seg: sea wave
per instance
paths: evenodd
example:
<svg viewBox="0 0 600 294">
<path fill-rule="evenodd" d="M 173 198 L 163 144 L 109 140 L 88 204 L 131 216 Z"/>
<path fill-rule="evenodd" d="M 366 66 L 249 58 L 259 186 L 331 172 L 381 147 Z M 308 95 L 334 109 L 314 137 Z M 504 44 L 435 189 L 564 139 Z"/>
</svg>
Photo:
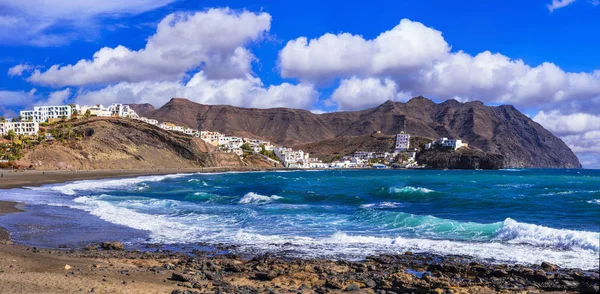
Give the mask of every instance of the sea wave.
<svg viewBox="0 0 600 294">
<path fill-rule="evenodd" d="M 398 194 L 403 193 L 431 193 L 436 191 L 429 189 L 421 187 L 406 186 L 404 187 L 393 187 L 389 189 L 389 192 Z"/>
<path fill-rule="evenodd" d="M 58 184 L 39 187 L 29 187 L 30 190 L 43 191 L 50 190 L 59 192 L 65 195 L 77 195 L 77 191 L 89 191 L 132 186 L 147 182 L 160 182 L 165 180 L 183 177 L 191 175 L 192 174 L 171 174 L 167 175 L 145 176 L 130 178 L 111 179 L 101 180 L 89 180 L 77 181 L 64 184 Z M 141 185 L 142 189 L 147 188 L 147 185 Z"/>
<path fill-rule="evenodd" d="M 402 207 L 406 205 L 404 203 L 394 202 L 382 202 L 378 203 L 364 204 L 359 207 L 364 208 L 373 208 L 377 209 L 378 208 L 382 209 L 389 208 L 393 208 Z"/>
<path fill-rule="evenodd" d="M 283 197 L 275 195 L 269 196 L 262 195 L 252 192 L 250 192 L 246 194 L 239 200 L 240 205 L 241 204 L 261 204 L 273 202 L 275 200 L 282 199 Z"/>
<path fill-rule="evenodd" d="M 600 238 L 600 233 L 562 229 L 557 229 L 531 224 L 518 222 L 508 217 L 503 223 L 503 225 L 496 233 L 496 238 L 503 241 L 515 244 L 527 244 L 542 247 L 550 247 L 563 250 L 569 250 L 573 249 L 588 250 L 599 253 L 599 246 L 598 241 Z"/>
<path fill-rule="evenodd" d="M 600 206 L 600 199 L 594 199 L 586 201 L 587 203 L 594 204 L 599 204 Z"/>
<path fill-rule="evenodd" d="M 598 255 L 589 251 L 571 251 L 557 250 L 550 248 L 539 248 L 518 244 L 470 242 L 449 240 L 439 240 L 420 238 L 411 238 L 399 237 L 395 238 L 364 235 L 350 235 L 344 232 L 337 232 L 328 237 L 317 238 L 281 235 L 266 235 L 241 230 L 237 232 L 234 239 L 241 249 L 256 252 L 294 252 L 300 256 L 311 257 L 328 257 L 352 259 L 361 259 L 367 256 L 388 253 L 400 254 L 407 251 L 423 253 L 448 254 L 455 254 L 471 256 L 495 263 L 506 263 L 539 264 L 544 261 L 551 260 L 560 266 L 589 269 L 597 267 Z"/>
</svg>

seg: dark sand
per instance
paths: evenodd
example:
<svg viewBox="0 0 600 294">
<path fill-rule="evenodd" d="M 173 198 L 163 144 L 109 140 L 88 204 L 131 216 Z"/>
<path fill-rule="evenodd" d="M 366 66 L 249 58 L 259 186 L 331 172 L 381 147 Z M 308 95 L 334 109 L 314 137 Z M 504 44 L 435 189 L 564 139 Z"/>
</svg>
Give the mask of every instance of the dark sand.
<svg viewBox="0 0 600 294">
<path fill-rule="evenodd" d="M 46 184 L 50 184 L 81 180 L 87 180 L 111 178 L 133 177 L 149 175 L 158 175 L 182 173 L 213 172 L 240 171 L 249 171 L 266 170 L 263 168 L 259 169 L 255 168 L 235 167 L 216 167 L 214 168 L 161 169 L 119 170 L 82 170 L 74 171 L 60 170 L 40 171 L 36 170 L 24 171 L 17 171 L 13 172 L 9 170 L 0 170 L 3 175 L 0 179 L 0 190 L 5 189 L 18 188 L 26 186 L 40 186 Z"/>
</svg>

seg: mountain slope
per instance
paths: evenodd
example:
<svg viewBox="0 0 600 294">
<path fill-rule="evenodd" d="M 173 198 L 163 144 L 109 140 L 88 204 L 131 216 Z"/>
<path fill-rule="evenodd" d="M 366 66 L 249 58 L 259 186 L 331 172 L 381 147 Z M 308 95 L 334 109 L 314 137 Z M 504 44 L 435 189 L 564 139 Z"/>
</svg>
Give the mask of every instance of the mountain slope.
<svg viewBox="0 0 600 294">
<path fill-rule="evenodd" d="M 461 103 L 455 100 L 449 100 L 438 104 L 424 97 L 416 97 L 405 103 L 388 101 L 379 106 L 361 111 L 317 114 L 304 110 L 282 108 L 264 109 L 241 108 L 231 106 L 198 104 L 185 99 L 175 98 L 160 108 L 153 111 L 148 111 L 146 116 L 163 121 L 168 121 L 203 130 L 213 130 L 228 134 L 242 136 L 251 136 L 290 146 L 317 142 L 339 137 L 358 136 L 368 135 L 378 131 L 385 135 L 392 135 L 405 131 L 415 136 L 433 139 L 441 137 L 459 138 L 469 143 L 471 147 L 490 153 L 498 153 L 504 156 L 504 166 L 512 167 L 581 168 L 576 155 L 559 139 L 513 107 L 504 105 L 496 107 L 485 106 L 479 101 Z"/>
</svg>

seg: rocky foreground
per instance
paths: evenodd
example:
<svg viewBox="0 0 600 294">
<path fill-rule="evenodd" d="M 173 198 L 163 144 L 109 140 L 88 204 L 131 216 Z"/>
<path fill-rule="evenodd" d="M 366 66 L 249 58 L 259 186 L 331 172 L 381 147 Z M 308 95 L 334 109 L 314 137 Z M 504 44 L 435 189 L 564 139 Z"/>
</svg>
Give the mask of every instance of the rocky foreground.
<svg viewBox="0 0 600 294">
<path fill-rule="evenodd" d="M 470 293 L 516 292 L 523 293 L 556 291 L 596 293 L 600 290 L 598 270 L 563 269 L 548 263 L 534 266 L 481 264 L 463 256 L 441 256 L 406 253 L 402 255 L 383 255 L 356 262 L 319 260 L 290 259 L 266 255 L 248 258 L 232 254 L 218 255 L 204 251 L 196 251 L 190 254 L 159 250 L 153 252 L 125 251 L 119 242 L 106 242 L 98 246 L 92 245 L 83 250 L 40 250 L 36 248 L 27 248 L 28 253 L 53 255 L 62 259 L 91 260 L 97 263 L 76 269 L 66 264 L 64 270 L 66 277 L 114 274 L 109 278 L 118 282 L 121 276 L 123 287 L 131 286 L 131 280 L 138 276 L 145 276 L 147 281 L 155 276 L 155 282 L 160 284 L 162 290 L 171 285 L 171 293 L 334 293 L 343 292 L 366 293 Z M 101 292 L 101 288 L 79 290 Z"/>
</svg>

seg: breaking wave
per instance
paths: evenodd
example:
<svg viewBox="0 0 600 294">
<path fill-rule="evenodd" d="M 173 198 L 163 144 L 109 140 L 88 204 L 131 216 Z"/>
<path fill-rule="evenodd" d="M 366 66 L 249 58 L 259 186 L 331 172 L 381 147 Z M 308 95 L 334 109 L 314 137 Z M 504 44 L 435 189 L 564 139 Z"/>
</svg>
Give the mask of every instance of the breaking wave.
<svg viewBox="0 0 600 294">
<path fill-rule="evenodd" d="M 431 193 L 436 191 L 430 189 L 419 187 L 406 186 L 401 188 L 395 187 L 389 188 L 389 192 L 393 194 L 393 193 L 397 194 L 404 193 Z"/>
<path fill-rule="evenodd" d="M 240 204 L 261 204 L 273 202 L 275 200 L 282 199 L 283 197 L 275 195 L 270 196 L 266 196 L 258 194 L 253 192 L 246 193 L 239 201 Z"/>
</svg>

